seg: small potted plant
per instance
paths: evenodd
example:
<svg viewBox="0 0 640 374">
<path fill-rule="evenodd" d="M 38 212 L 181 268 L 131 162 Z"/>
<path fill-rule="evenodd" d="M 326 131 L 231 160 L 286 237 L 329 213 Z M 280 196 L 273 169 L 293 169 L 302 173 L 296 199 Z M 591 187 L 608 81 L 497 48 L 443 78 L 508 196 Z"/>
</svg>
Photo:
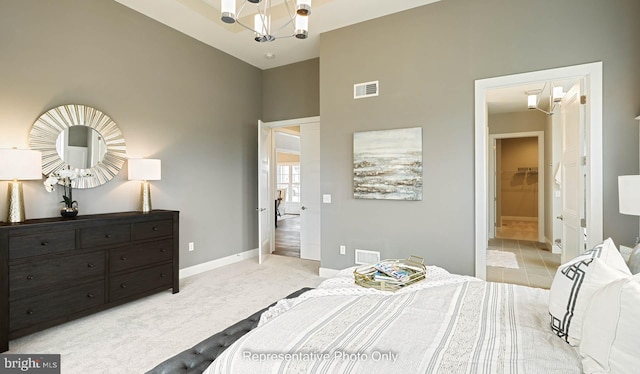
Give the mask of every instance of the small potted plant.
<svg viewBox="0 0 640 374">
<path fill-rule="evenodd" d="M 45 189 L 49 192 L 55 191 L 55 185 L 59 184 L 63 186 L 63 199 L 61 202 L 65 204 L 61 209 L 61 215 L 66 218 L 72 218 L 78 215 L 78 205 L 77 201 L 73 200 L 72 193 L 72 180 L 86 176 L 87 175 L 81 173 L 76 170 L 72 170 L 69 168 L 56 171 L 50 174 L 44 182 Z"/>
</svg>

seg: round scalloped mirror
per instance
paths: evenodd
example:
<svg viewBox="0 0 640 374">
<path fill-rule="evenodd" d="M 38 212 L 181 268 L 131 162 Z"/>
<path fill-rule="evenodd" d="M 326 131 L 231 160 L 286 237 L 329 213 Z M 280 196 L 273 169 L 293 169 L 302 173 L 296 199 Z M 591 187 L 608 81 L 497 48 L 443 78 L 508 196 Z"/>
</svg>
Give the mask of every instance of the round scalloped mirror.
<svg viewBox="0 0 640 374">
<path fill-rule="evenodd" d="M 31 149 L 42 152 L 42 173 L 48 175 L 54 172 L 69 167 L 86 176 L 71 180 L 73 188 L 90 188 L 99 186 L 109 181 L 118 174 L 126 160 L 126 145 L 122 132 L 111 118 L 99 110 L 88 106 L 71 104 L 60 106 L 49 110 L 40 116 L 31 128 L 29 143 Z"/>
</svg>

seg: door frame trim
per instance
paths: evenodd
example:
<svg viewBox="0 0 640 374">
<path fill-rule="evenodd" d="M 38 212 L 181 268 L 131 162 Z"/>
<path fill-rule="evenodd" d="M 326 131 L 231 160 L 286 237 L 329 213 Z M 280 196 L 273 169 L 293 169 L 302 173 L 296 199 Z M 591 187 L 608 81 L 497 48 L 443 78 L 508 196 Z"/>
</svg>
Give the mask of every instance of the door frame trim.
<svg viewBox="0 0 640 374">
<path fill-rule="evenodd" d="M 587 199 L 586 214 L 589 220 L 587 231 L 587 246 L 592 247 L 603 239 L 603 195 L 602 146 L 603 82 L 602 61 L 591 63 L 477 80 L 475 82 L 475 222 L 475 276 L 482 279 L 486 279 L 486 252 L 488 244 L 488 161 L 488 113 L 486 99 L 487 90 L 543 81 L 586 78 L 585 92 L 589 96 L 586 120 L 587 153 L 590 157 L 586 167 L 588 175 L 586 186 Z"/>
<path fill-rule="evenodd" d="M 276 160 L 276 154 L 275 139 L 273 136 L 274 129 L 281 128 L 281 127 L 302 126 L 306 124 L 316 123 L 320 123 L 320 116 L 315 116 L 313 117 L 305 117 L 296 119 L 280 120 L 279 121 L 263 122 L 263 126 L 271 129 L 272 135 L 271 156 L 273 160 Z M 276 162 L 274 162 L 270 165 L 269 176 L 269 188 L 271 195 L 275 191 L 276 181 Z M 271 241 L 273 243 L 271 247 L 271 252 L 273 252 L 275 248 L 275 230 L 272 230 Z M 276 224 L 274 221 L 272 227 Z M 275 216 L 272 213 L 271 217 Z"/>
<path fill-rule="evenodd" d="M 506 139 L 530 137 L 537 137 L 538 158 L 537 162 L 538 174 L 538 242 L 545 242 L 544 232 L 545 222 L 545 195 L 544 191 L 546 182 L 545 177 L 544 151 L 545 147 L 544 140 L 545 131 L 529 131 L 527 132 L 503 133 L 489 134 L 489 144 L 492 144 L 497 139 Z M 495 178 L 489 178 L 489 190 L 490 196 L 494 196 L 496 187 Z M 489 162 L 489 171 L 488 175 L 491 176 L 492 172 L 497 173 L 494 167 L 495 162 Z M 489 160 L 493 161 L 495 152 L 489 151 Z M 492 206 L 489 210 L 490 218 L 492 215 L 492 210 L 496 209 Z M 492 220 L 489 220 L 489 224 L 496 220 L 495 213 Z M 495 238 L 495 229 L 489 231 Z M 487 201 L 491 204 L 491 198 Z M 493 205 L 496 204 L 494 200 Z"/>
</svg>

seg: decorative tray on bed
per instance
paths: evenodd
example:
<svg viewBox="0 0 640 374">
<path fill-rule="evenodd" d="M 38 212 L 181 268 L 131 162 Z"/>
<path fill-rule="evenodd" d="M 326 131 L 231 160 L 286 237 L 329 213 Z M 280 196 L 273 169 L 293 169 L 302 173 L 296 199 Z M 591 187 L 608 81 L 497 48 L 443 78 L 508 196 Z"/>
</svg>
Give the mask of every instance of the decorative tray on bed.
<svg viewBox="0 0 640 374">
<path fill-rule="evenodd" d="M 396 291 L 403 287 L 425 279 L 426 273 L 426 269 L 423 258 L 411 255 L 408 259 L 389 259 L 380 261 L 374 264 L 360 266 L 354 270 L 354 275 L 355 283 L 363 287 L 373 288 L 384 291 Z"/>
</svg>

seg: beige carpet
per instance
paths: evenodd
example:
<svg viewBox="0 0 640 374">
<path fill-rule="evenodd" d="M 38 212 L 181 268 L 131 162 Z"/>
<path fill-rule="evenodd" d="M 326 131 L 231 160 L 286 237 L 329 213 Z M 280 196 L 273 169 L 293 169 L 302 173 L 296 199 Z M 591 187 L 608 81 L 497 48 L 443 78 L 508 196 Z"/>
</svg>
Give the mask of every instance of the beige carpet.
<svg viewBox="0 0 640 374">
<path fill-rule="evenodd" d="M 11 341 L 9 353 L 20 353 L 61 354 L 62 374 L 94 374 L 105 373 L 114 374 L 143 373 L 159 363 L 262 308 L 302 287 L 316 287 L 323 279 L 318 276 L 319 262 L 280 256 L 270 256 L 264 264 L 258 266 L 257 259 L 251 259 L 181 280 L 179 293 L 174 295 L 167 291 L 90 316 Z"/>
</svg>

